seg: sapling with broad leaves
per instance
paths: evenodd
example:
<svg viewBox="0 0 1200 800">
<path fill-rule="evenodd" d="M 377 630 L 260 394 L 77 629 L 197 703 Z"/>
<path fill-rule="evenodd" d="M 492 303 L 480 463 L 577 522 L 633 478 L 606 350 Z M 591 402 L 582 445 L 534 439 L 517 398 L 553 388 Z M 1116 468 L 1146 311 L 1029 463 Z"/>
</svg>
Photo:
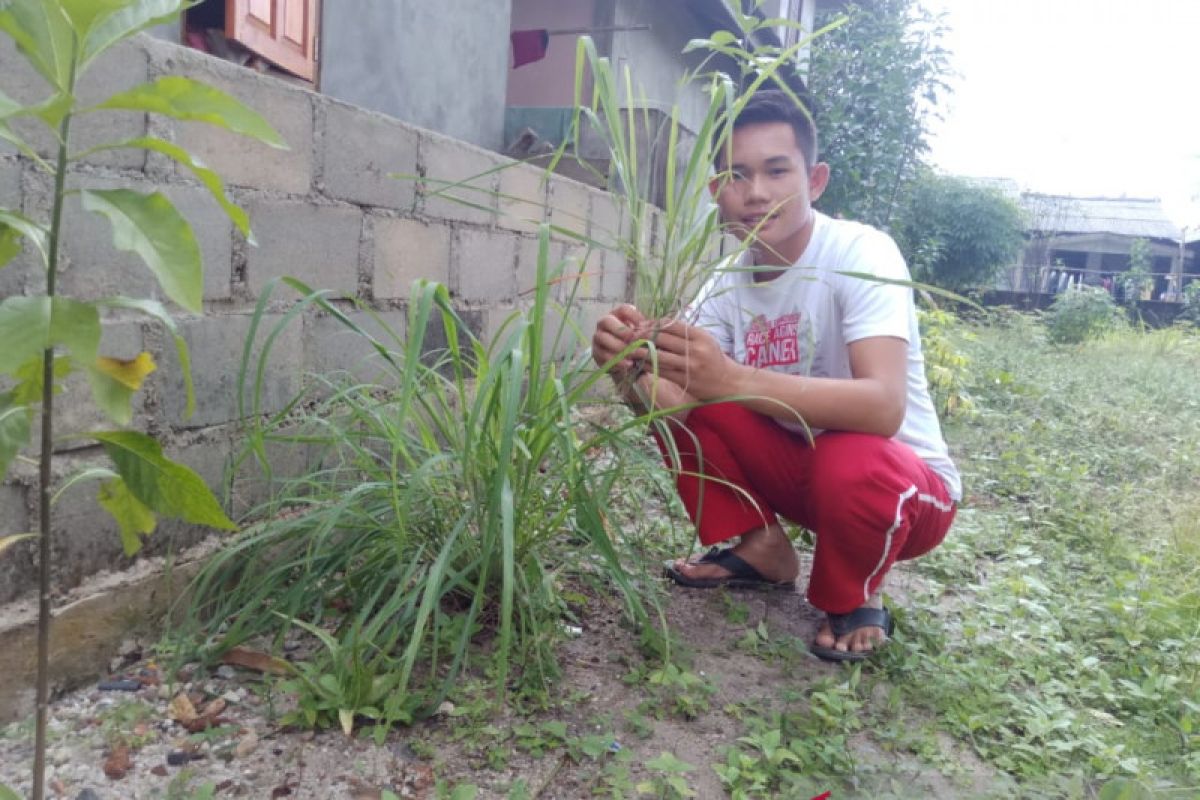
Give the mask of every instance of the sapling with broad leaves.
<svg viewBox="0 0 1200 800">
<path fill-rule="evenodd" d="M 167 76 L 115 94 L 100 103 L 84 104 L 76 91 L 82 74 L 108 49 L 150 27 L 175 20 L 189 3 L 179 0 L 0 0 L 0 28 L 49 89 L 44 100 L 22 104 L 0 89 L 0 137 L 54 184 L 49 219 L 35 219 L 14 209 L 0 207 L 0 268 L 28 248 L 44 269 L 45 293 L 3 298 L 0 308 L 0 481 L 16 460 L 33 460 L 39 468 L 38 531 L 0 535 L 0 553 L 22 539 L 39 539 L 39 622 L 37 712 L 33 798 L 43 798 L 47 711 L 52 498 L 86 483 L 98 485 L 97 500 L 116 520 L 126 554 L 135 554 L 161 515 L 225 530 L 235 527 L 201 478 L 191 470 L 166 458 L 154 437 L 127 428 L 132 419 L 131 399 L 156 366 L 153 353 L 143 352 L 130 359 L 113 358 L 100 351 L 102 319 L 118 315 L 140 316 L 162 324 L 175 344 L 187 394 L 187 415 L 194 405 L 187 346 L 176 325 L 169 305 L 153 299 L 118 296 L 97 298 L 64 296 L 57 287 L 62 241 L 64 200 L 76 194 L 83 209 L 109 220 L 116 249 L 137 253 L 155 277 L 168 301 L 186 312 L 202 314 L 203 270 L 200 250 L 190 225 L 163 193 L 77 187 L 75 165 L 101 151 L 137 149 L 157 152 L 183 166 L 208 191 L 246 238 L 253 242 L 246 213 L 230 200 L 219 176 L 173 142 L 148 135 L 72 151 L 70 134 L 75 123 L 85 125 L 96 112 L 122 111 L 210 123 L 280 148 L 285 143 L 261 117 L 227 94 L 190 78 Z M 83 433 L 107 454 L 111 466 L 86 468 L 56 486 L 51 467 L 54 454 L 54 398 L 65 375 L 86 372 L 93 402 L 118 428 Z M 36 460 L 22 456 L 40 414 L 40 442 Z M 49 147 L 39 147 L 35 133 L 52 137 Z"/>
</svg>

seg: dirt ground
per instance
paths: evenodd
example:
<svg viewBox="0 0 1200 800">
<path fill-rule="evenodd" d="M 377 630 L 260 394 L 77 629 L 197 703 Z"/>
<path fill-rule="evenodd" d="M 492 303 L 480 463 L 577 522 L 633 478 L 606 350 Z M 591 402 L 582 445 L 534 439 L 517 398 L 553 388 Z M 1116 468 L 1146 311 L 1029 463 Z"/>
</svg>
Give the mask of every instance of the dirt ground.
<svg viewBox="0 0 1200 800">
<path fill-rule="evenodd" d="M 131 646 L 115 677 L 139 677 L 149 684 L 133 692 L 101 690 L 98 685 L 67 695 L 54 704 L 48 775 L 51 796 L 76 800 L 144 799 L 201 800 L 205 783 L 216 789 L 215 797 L 378 800 L 385 789 L 405 798 L 438 798 L 436 783 L 477 786 L 479 800 L 517 796 L 570 799 L 637 795 L 633 788 L 613 789 L 596 759 L 574 759 L 562 748 L 513 748 L 506 730 L 529 719 L 466 721 L 455 708 L 409 729 L 395 731 L 382 746 L 332 730 L 318 734 L 285 732 L 267 720 L 280 712 L 256 690 L 260 674 L 227 666 L 174 687 L 156 684 L 155 665 L 139 659 Z M 561 697 L 569 701 L 535 718 L 563 722 L 572 737 L 604 737 L 609 752 L 625 751 L 634 782 L 646 779 L 645 763 L 666 752 L 697 768 L 686 773 L 687 784 L 699 799 L 728 797 L 712 767 L 743 732 L 735 708 L 764 712 L 818 680 L 843 675 L 847 667 L 818 661 L 800 648 L 814 636 L 821 616 L 799 593 L 742 591 L 734 593 L 674 588 L 666 608 L 667 618 L 691 656 L 691 669 L 714 689 L 694 718 L 677 713 L 655 714 L 632 666 L 646 663 L 636 652 L 636 637 L 611 610 L 592 609 L 562 653 Z M 989 783 L 987 770 L 947 741 L 943 760 L 959 765 L 951 778 L 927 763 L 883 749 L 865 732 L 850 742 L 857 762 L 874 764 L 891 786 L 886 796 L 933 798 L 975 797 Z M 27 793 L 32 747 L 31 722 L 0 732 L 0 781 Z M 218 727 L 208 740 L 185 731 L 170 706 L 181 690 L 196 699 L 196 714 L 216 700 Z M 790 655 L 768 657 L 736 644 L 763 621 L 773 641 L 791 643 Z M 906 603 L 911 579 L 897 569 L 888 590 L 893 603 Z M 490 765 L 480 754 L 480 735 L 510 744 Z M 831 799 L 881 796 L 880 791 L 831 787 Z"/>
</svg>

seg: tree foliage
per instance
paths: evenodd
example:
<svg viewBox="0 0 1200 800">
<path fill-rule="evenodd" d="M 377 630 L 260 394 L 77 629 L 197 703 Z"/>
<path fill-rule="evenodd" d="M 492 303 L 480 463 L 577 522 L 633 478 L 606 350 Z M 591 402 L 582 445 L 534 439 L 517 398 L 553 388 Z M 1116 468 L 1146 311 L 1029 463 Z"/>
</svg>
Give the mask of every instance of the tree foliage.
<svg viewBox="0 0 1200 800">
<path fill-rule="evenodd" d="M 821 158 L 832 166 L 830 183 L 818 205 L 824 212 L 888 228 L 919 172 L 927 149 L 928 128 L 938 101 L 947 88 L 945 81 L 949 73 L 948 53 L 940 44 L 944 28 L 940 17 L 923 10 L 915 0 L 864 0 L 843 9 L 818 14 L 817 27 L 844 13 L 848 18 L 845 24 L 814 39 L 808 77 L 820 133 Z"/>
<path fill-rule="evenodd" d="M 1023 241 L 1023 214 L 1017 203 L 997 189 L 959 178 L 926 172 L 916 182 L 894 227 L 897 240 L 905 254 L 915 279 L 956 290 L 988 285 L 999 269 L 1012 263 L 1018 255 Z"/>
</svg>

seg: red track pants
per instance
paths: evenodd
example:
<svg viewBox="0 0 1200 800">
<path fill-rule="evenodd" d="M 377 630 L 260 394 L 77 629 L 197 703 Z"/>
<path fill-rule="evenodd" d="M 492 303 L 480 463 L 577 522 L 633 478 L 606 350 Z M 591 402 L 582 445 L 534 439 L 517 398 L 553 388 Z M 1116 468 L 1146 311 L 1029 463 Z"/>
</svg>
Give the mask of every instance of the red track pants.
<svg viewBox="0 0 1200 800">
<path fill-rule="evenodd" d="M 811 604 L 829 613 L 846 613 L 862 605 L 878 586 L 895 561 L 914 558 L 934 549 L 944 538 L 955 516 L 955 507 L 940 477 L 906 445 L 874 434 L 823 432 L 811 445 L 803 434 L 788 431 L 767 417 L 730 402 L 694 408 L 683 423 L 669 421 L 679 460 L 676 488 L 706 547 L 776 522 L 777 514 L 814 532 L 817 541 L 807 595 Z M 668 465 L 674 466 L 672 455 L 666 454 Z"/>
</svg>

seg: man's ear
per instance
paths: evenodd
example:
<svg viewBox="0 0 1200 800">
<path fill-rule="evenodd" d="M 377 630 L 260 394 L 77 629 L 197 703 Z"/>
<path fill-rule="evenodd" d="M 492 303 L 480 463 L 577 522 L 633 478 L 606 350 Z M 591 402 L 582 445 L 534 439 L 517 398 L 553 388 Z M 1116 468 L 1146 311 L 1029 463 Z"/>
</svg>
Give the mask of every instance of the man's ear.
<svg viewBox="0 0 1200 800">
<path fill-rule="evenodd" d="M 830 169 L 828 164 L 824 162 L 818 162 L 809 169 L 809 186 L 810 202 L 816 201 L 822 195 L 828 184 L 830 176 Z"/>
</svg>

